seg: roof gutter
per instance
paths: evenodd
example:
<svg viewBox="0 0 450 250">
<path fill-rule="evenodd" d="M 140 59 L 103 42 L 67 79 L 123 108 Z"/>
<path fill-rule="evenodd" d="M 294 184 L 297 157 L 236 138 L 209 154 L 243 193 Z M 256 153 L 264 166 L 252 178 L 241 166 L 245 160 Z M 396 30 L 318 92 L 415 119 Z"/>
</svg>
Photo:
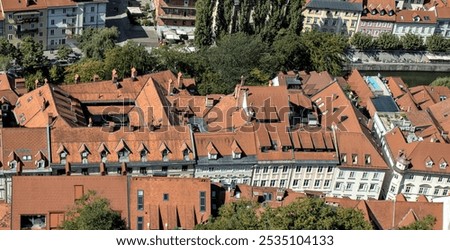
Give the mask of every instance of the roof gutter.
<svg viewBox="0 0 450 250">
<path fill-rule="evenodd" d="M 47 136 L 47 144 L 48 156 L 49 166 L 52 161 L 51 146 L 51 141 L 50 130 L 51 126 L 49 123 L 46 128 Z"/>
</svg>

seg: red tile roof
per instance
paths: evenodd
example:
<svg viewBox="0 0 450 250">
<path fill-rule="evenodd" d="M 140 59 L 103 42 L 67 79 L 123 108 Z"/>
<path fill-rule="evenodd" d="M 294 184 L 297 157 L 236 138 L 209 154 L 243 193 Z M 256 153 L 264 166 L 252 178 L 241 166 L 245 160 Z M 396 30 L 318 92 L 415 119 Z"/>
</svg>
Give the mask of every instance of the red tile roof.
<svg viewBox="0 0 450 250">
<path fill-rule="evenodd" d="M 112 209 L 121 213 L 122 218 L 126 219 L 128 215 L 127 200 L 127 176 L 121 176 L 115 177 L 109 176 L 13 176 L 13 189 L 12 224 L 11 226 L 14 231 L 20 229 L 20 215 L 37 215 L 41 214 L 47 216 L 46 230 L 53 226 L 59 226 L 50 220 L 51 214 L 57 212 L 62 213 L 67 212 L 69 208 L 73 205 L 76 198 L 75 193 L 76 186 L 81 186 L 80 190 L 81 194 L 85 194 L 90 190 L 96 191 L 98 195 L 107 199 L 110 201 Z"/>
<path fill-rule="evenodd" d="M 436 8 L 437 18 L 440 19 L 450 19 L 450 7 L 438 7 Z"/>
<path fill-rule="evenodd" d="M 12 86 L 14 81 L 5 74 L 0 74 L 0 98 L 6 98 L 6 99 L 10 104 L 15 105 L 18 99 L 18 95 Z M 1 11 L 0 13 L 0 21 L 1 19 Z"/>
<path fill-rule="evenodd" d="M 4 203 L 0 203 L 0 230 L 10 230 L 11 212 L 11 208 L 10 204 Z"/>
<path fill-rule="evenodd" d="M 403 82 L 402 78 L 398 77 L 387 77 L 387 85 L 392 94 L 393 98 L 397 98 L 403 95 L 407 92 L 409 92 L 407 84 Z"/>
<path fill-rule="evenodd" d="M 224 132 L 202 133 L 196 133 L 194 134 L 197 153 L 198 157 L 208 157 L 208 145 L 213 144 L 219 155 L 224 156 L 231 156 L 237 145 L 241 152 L 243 156 L 256 156 L 255 134 L 251 132 L 235 131 L 237 132 Z"/>
<path fill-rule="evenodd" d="M 370 100 L 370 98 L 374 97 L 374 96 L 368 85 L 364 80 L 362 76 L 357 69 L 354 69 L 350 75 L 347 81 L 350 87 L 356 94 L 360 99 L 361 100 L 359 104 L 364 107 L 367 107 L 367 104 Z"/>
<path fill-rule="evenodd" d="M 437 103 L 428 107 L 428 110 L 436 121 L 443 131 L 447 132 L 447 135 L 450 131 L 450 96 L 445 100 Z"/>
<path fill-rule="evenodd" d="M 2 3 L 4 12 L 22 11 L 46 9 L 47 8 L 47 4 L 46 0 L 31 0 L 32 4 L 28 5 L 29 1 L 25 0 L 3 0 L 1 1 Z"/>
<path fill-rule="evenodd" d="M 368 9 L 368 14 L 364 15 L 361 16 L 361 20 L 387 21 L 395 22 L 395 15 L 396 5 L 395 0 L 367 0 L 367 1 L 364 5 L 363 9 Z M 394 11 L 394 15 L 390 16 L 389 13 L 392 9 Z M 381 16 L 381 10 L 385 10 L 385 14 Z M 376 10 L 376 12 L 373 16 L 372 11 L 372 10 Z"/>
<path fill-rule="evenodd" d="M 399 23 L 411 23 L 430 24 L 435 24 L 436 22 L 436 16 L 434 11 L 413 10 L 402 10 L 398 12 L 397 11 L 396 22 Z"/>
<path fill-rule="evenodd" d="M 304 82 L 302 85 L 302 88 L 305 94 L 310 96 L 315 94 L 319 91 L 323 89 L 334 81 L 334 80 L 330 74 L 326 71 L 319 72 L 313 71 L 309 73 L 309 77 Z"/>
<path fill-rule="evenodd" d="M 423 110 L 424 110 L 430 106 L 440 101 L 440 97 L 443 96 L 447 96 L 445 97 L 450 98 L 450 88 L 449 88 L 445 86 L 428 86 L 421 85 L 414 87 L 410 88 L 410 91 L 413 97 L 416 104 Z"/>
</svg>

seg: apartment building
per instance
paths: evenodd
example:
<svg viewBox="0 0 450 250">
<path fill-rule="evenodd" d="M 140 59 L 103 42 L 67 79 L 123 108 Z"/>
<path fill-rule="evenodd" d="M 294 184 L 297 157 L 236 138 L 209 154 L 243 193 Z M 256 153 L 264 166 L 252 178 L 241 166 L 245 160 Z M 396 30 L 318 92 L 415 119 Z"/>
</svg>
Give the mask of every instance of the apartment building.
<svg viewBox="0 0 450 250">
<path fill-rule="evenodd" d="M 310 0 L 305 6 L 303 13 L 304 18 L 303 27 L 303 31 L 314 30 L 352 36 L 357 31 L 358 23 L 363 9 L 362 2 L 323 0 Z"/>
<path fill-rule="evenodd" d="M 409 33 L 417 35 L 421 37 L 425 40 L 429 37 L 433 35 L 435 32 L 437 22 L 436 19 L 436 14 L 434 11 L 414 10 L 403 10 L 398 12 L 396 16 L 396 21 L 392 33 L 400 37 L 405 35 Z"/>
<path fill-rule="evenodd" d="M 440 34 L 444 37 L 448 39 L 450 38 L 450 6 L 448 7 L 439 7 L 435 8 L 437 20 L 437 26 L 435 32 L 435 33 Z"/>
<path fill-rule="evenodd" d="M 370 35 L 374 37 L 378 37 L 381 33 L 386 32 L 391 33 L 395 23 L 396 15 L 395 0 L 368 0 L 364 5 L 359 24 L 356 32 L 362 32 Z"/>
<path fill-rule="evenodd" d="M 154 0 L 155 12 L 157 34 L 160 39 L 175 40 L 187 39 L 192 40 L 194 36 L 195 20 L 196 11 L 195 6 L 196 0 Z"/>
<path fill-rule="evenodd" d="M 21 40 L 24 36 L 30 36 L 42 44 L 44 49 L 55 49 L 60 45 L 65 43 L 76 34 L 81 34 L 84 28 L 93 27 L 99 28 L 105 26 L 107 0 L 78 1 L 74 0 L 1 0 L 1 6 L 3 7 L 4 25 L 1 26 L 3 34 L 9 41 L 15 45 L 19 44 Z"/>
</svg>

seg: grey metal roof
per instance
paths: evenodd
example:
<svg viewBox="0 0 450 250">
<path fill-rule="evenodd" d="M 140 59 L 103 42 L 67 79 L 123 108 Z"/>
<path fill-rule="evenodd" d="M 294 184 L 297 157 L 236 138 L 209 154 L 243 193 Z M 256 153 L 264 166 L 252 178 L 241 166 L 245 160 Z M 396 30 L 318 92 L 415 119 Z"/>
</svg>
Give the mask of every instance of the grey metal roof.
<svg viewBox="0 0 450 250">
<path fill-rule="evenodd" d="M 306 6 L 306 8 L 313 9 L 320 9 L 337 10 L 350 11 L 357 12 L 361 12 L 363 9 L 362 3 L 353 3 L 340 0 L 311 0 Z"/>
<path fill-rule="evenodd" d="M 371 99 L 375 107 L 378 112 L 398 112 L 399 110 L 395 102 L 391 96 L 379 96 Z"/>
</svg>

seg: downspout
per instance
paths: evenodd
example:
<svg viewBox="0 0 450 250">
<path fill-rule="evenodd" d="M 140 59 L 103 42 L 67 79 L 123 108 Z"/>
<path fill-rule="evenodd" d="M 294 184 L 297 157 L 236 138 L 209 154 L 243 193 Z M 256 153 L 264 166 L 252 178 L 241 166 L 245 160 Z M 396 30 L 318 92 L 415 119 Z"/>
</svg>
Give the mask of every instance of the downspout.
<svg viewBox="0 0 450 250">
<path fill-rule="evenodd" d="M 51 129 L 50 124 L 48 124 L 46 128 L 47 132 L 47 147 L 48 153 L 49 167 L 51 163 L 52 162 L 51 145 L 51 138 L 50 131 L 51 133 L 50 129 L 50 127 Z"/>
<path fill-rule="evenodd" d="M 193 166 L 193 177 L 195 177 L 196 165 L 197 158 L 196 153 L 196 146 L 193 134 L 192 125 L 190 124 L 188 124 L 189 131 L 191 142 L 193 148 L 192 149 L 194 163 Z"/>
<path fill-rule="evenodd" d="M 127 188 L 127 220 L 128 229 L 130 230 L 131 228 L 130 209 L 130 184 L 132 176 L 130 175 L 128 175 L 126 176 L 127 180 L 127 184 L 126 182 Z"/>
</svg>

